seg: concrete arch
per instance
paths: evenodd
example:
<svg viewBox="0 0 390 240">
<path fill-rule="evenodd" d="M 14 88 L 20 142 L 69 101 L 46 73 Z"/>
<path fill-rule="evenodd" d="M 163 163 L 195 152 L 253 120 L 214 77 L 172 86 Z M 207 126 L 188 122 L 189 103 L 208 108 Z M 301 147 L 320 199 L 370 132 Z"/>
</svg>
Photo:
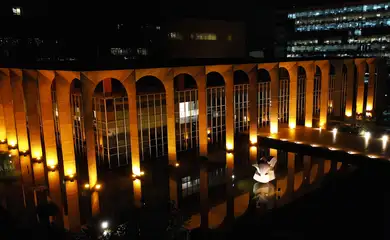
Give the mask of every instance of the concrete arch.
<svg viewBox="0 0 390 240">
<path fill-rule="evenodd" d="M 191 75 L 186 73 L 182 73 L 177 75 L 174 77 L 174 85 L 175 91 L 194 89 L 197 89 L 197 84 L 196 79 Z"/>
<path fill-rule="evenodd" d="M 207 87 L 211 87 L 224 86 L 226 82 L 225 83 L 225 79 L 222 74 L 218 72 L 213 71 L 208 73 L 207 72 L 206 79 L 206 85 Z M 213 82 L 211 82 L 211 78 L 213 78 Z"/>
<path fill-rule="evenodd" d="M 257 82 L 269 82 L 271 81 L 271 77 L 269 71 L 263 68 L 259 68 L 258 70 L 257 68 Z"/>
<path fill-rule="evenodd" d="M 234 73 L 234 85 L 243 84 L 248 84 L 249 82 L 249 77 L 247 73 L 245 71 L 241 70 L 235 70 Z"/>
</svg>

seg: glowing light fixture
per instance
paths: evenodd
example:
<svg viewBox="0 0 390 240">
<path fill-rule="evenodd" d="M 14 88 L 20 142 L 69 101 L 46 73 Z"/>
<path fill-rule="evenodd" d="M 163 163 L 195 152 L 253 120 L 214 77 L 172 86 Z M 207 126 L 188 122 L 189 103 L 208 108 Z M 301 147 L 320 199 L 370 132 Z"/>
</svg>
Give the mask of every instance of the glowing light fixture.
<svg viewBox="0 0 390 240">
<path fill-rule="evenodd" d="M 388 136 L 387 135 L 383 135 L 382 137 L 382 141 L 385 142 L 389 141 L 388 140 Z"/>
<path fill-rule="evenodd" d="M 11 149 L 16 149 L 17 147 L 17 143 L 14 141 L 10 141 L 8 148 Z"/>
<path fill-rule="evenodd" d="M 6 143 L 8 141 L 5 139 L 1 139 L 0 142 L 2 144 Z"/>
<path fill-rule="evenodd" d="M 257 143 L 257 137 L 252 137 L 250 140 L 251 145 L 256 145 Z"/>
<path fill-rule="evenodd" d="M 353 155 L 358 153 L 353 151 L 348 151 L 348 154 Z"/>
<path fill-rule="evenodd" d="M 328 149 L 332 151 L 334 151 L 339 150 L 337 148 L 329 147 Z"/>
<path fill-rule="evenodd" d="M 352 112 L 350 111 L 348 111 L 344 114 L 348 117 L 351 117 L 352 116 Z"/>
<path fill-rule="evenodd" d="M 226 149 L 228 152 L 232 152 L 233 150 L 233 144 L 231 143 L 226 143 Z"/>
<path fill-rule="evenodd" d="M 312 147 L 319 147 L 319 145 L 315 144 L 311 144 Z"/>
<path fill-rule="evenodd" d="M 369 158 L 378 158 L 378 156 L 372 155 L 368 155 Z"/>
<path fill-rule="evenodd" d="M 179 163 L 175 163 L 175 167 L 179 167 L 181 165 Z"/>
<path fill-rule="evenodd" d="M 85 185 L 84 183 L 84 187 L 83 185 L 84 189 L 90 189 L 90 184 L 86 183 Z"/>
<path fill-rule="evenodd" d="M 208 135 L 211 134 L 211 130 L 209 129 L 207 129 L 207 133 Z"/>
<path fill-rule="evenodd" d="M 54 160 L 48 160 L 47 162 L 47 166 L 50 171 L 54 172 L 57 168 L 57 164 L 55 164 Z"/>
<path fill-rule="evenodd" d="M 94 191 L 98 191 L 101 190 L 101 186 L 102 188 L 101 184 L 96 184 L 94 188 L 96 190 Z"/>
<path fill-rule="evenodd" d="M 332 130 L 333 134 L 335 134 L 339 131 L 338 130 L 337 128 L 333 128 Z"/>
<path fill-rule="evenodd" d="M 369 132 L 364 132 L 364 136 L 367 140 L 371 137 L 371 133 Z"/>
<path fill-rule="evenodd" d="M 297 144 L 302 144 L 302 142 L 298 141 L 294 142 Z"/>
<path fill-rule="evenodd" d="M 101 228 L 104 230 L 106 230 L 107 229 L 109 225 L 108 221 L 103 221 L 101 224 Z"/>
<path fill-rule="evenodd" d="M 75 180 L 76 176 L 73 170 L 69 169 L 68 171 L 67 169 L 67 174 L 65 176 L 65 180 L 68 181 L 73 182 Z"/>
</svg>

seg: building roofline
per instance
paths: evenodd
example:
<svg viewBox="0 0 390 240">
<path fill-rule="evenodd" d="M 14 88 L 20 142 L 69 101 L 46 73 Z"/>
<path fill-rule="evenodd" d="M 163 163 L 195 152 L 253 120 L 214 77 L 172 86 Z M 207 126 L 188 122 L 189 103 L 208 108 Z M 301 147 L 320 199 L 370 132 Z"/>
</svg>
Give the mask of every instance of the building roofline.
<svg viewBox="0 0 390 240">
<path fill-rule="evenodd" d="M 136 69 L 159 68 L 169 68 L 182 67 L 201 66 L 224 65 L 256 64 L 266 63 L 285 62 L 307 61 L 324 60 L 352 59 L 356 59 L 352 57 L 314 57 L 310 58 L 291 58 L 269 59 L 197 59 L 178 59 L 164 62 L 146 63 L 116 62 L 96 62 L 91 64 L 91 62 L 85 63 L 76 62 L 70 63 L 0 63 L 0 68 L 30 69 L 68 71 L 94 71 L 113 70 Z"/>
<path fill-rule="evenodd" d="M 390 3 L 390 1 L 380 0 L 377 1 L 373 0 L 363 0 L 359 2 L 356 2 L 336 3 L 326 5 L 316 6 L 300 7 L 289 10 L 282 11 L 280 12 L 289 13 L 297 13 L 310 11 L 315 10 L 320 10 L 337 8 L 346 7 L 356 6 L 368 4 L 375 4 L 386 3 Z"/>
</svg>

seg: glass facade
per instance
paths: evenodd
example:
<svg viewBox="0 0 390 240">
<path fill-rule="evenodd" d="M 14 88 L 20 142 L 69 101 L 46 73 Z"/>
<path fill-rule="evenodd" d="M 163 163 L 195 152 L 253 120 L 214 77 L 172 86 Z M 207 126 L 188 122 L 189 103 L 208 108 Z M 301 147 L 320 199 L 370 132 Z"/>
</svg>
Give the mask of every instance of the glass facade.
<svg viewBox="0 0 390 240">
<path fill-rule="evenodd" d="M 294 22 L 295 38 L 287 43 L 287 57 L 299 58 L 300 57 L 311 57 L 318 56 L 325 57 L 329 56 L 348 57 L 382 57 L 390 59 L 390 37 L 389 33 L 390 25 L 390 1 L 389 3 L 367 4 L 346 7 L 315 10 L 291 13 L 288 14 L 288 18 Z M 308 31 L 312 34 L 307 35 Z"/>
</svg>

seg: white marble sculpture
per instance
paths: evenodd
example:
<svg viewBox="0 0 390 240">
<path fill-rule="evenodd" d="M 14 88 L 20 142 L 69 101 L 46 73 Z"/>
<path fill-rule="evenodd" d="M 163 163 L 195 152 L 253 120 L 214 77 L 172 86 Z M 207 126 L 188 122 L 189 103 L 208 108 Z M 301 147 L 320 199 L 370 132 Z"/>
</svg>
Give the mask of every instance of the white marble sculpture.
<svg viewBox="0 0 390 240">
<path fill-rule="evenodd" d="M 275 179 L 275 175 L 274 168 L 277 162 L 277 158 L 276 157 L 272 157 L 269 161 L 264 157 L 262 157 L 258 163 L 253 165 L 256 169 L 256 171 L 253 177 L 254 180 L 261 183 L 267 183 Z"/>
</svg>

